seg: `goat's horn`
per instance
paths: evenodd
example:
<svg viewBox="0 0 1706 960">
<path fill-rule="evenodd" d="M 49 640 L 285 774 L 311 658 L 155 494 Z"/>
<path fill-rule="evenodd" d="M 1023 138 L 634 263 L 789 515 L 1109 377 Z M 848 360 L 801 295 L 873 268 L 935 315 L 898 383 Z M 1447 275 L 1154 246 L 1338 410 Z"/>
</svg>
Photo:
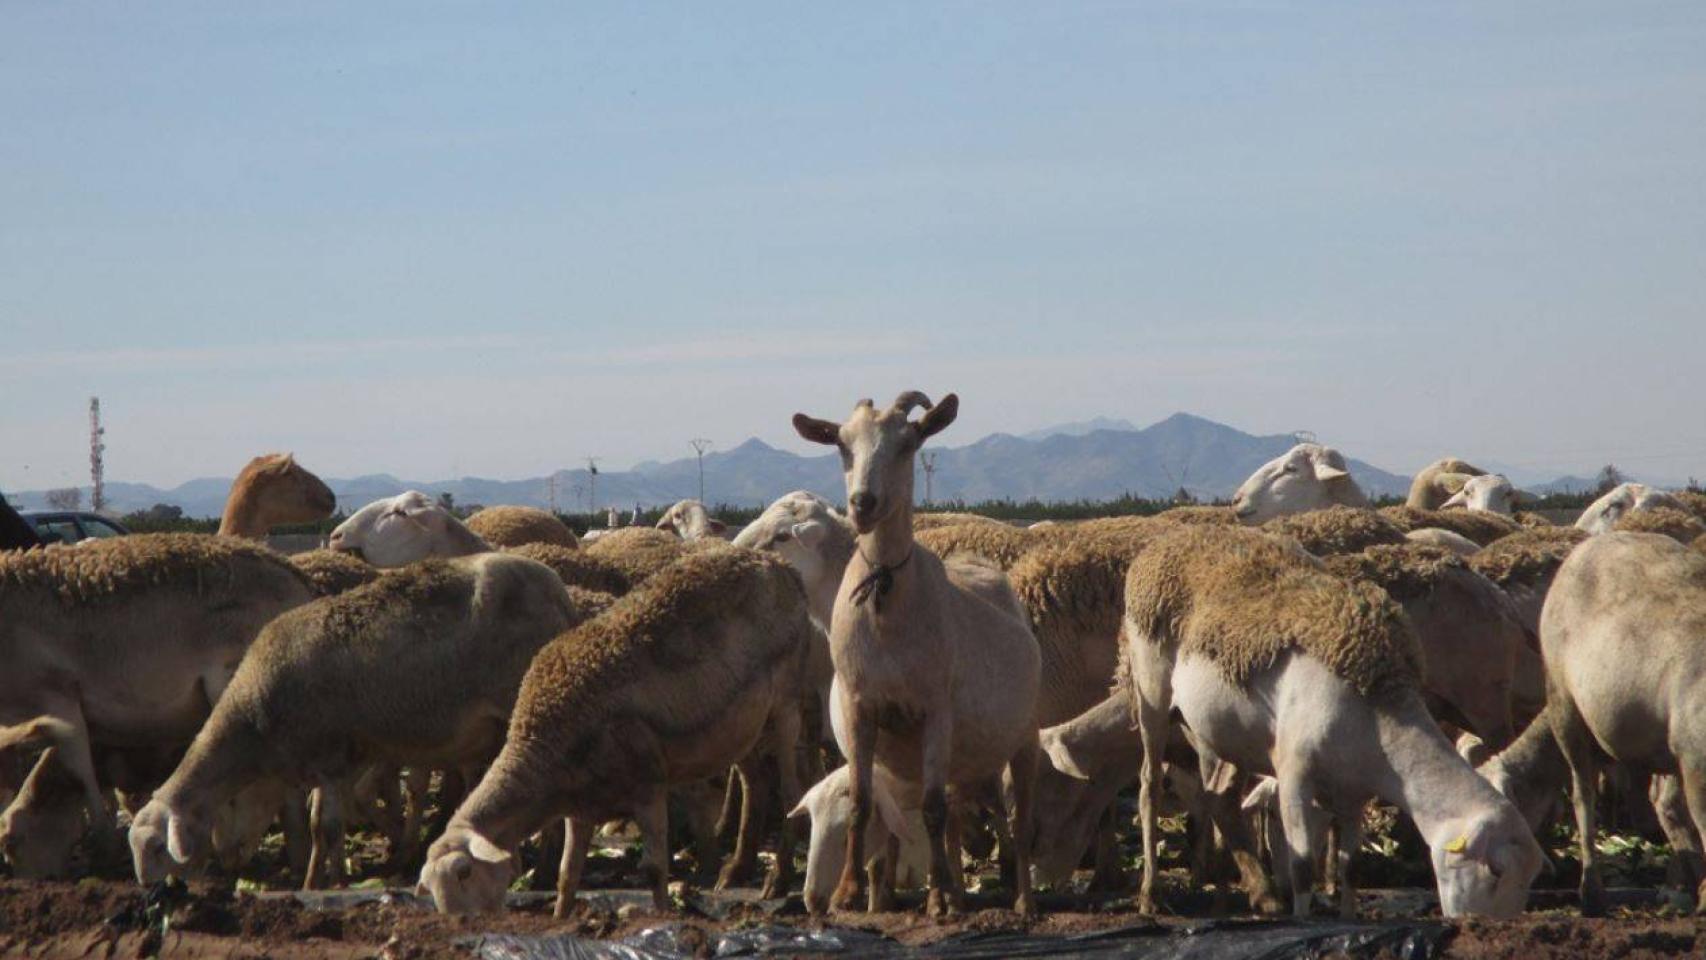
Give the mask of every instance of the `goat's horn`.
<svg viewBox="0 0 1706 960">
<path fill-rule="evenodd" d="M 904 415 L 910 412 L 913 407 L 920 406 L 927 410 L 932 409 L 934 405 L 922 391 L 910 390 L 900 394 L 894 402 L 893 407 Z"/>
</svg>

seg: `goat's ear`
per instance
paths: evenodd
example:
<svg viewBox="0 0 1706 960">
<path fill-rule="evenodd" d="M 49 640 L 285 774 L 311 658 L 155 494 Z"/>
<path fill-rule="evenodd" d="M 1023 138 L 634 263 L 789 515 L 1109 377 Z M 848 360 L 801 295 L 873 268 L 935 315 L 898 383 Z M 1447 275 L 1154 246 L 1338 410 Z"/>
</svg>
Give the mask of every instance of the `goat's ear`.
<svg viewBox="0 0 1706 960">
<path fill-rule="evenodd" d="M 916 424 L 921 439 L 930 437 L 944 429 L 956 419 L 958 410 L 958 402 L 957 394 L 950 393 L 942 398 L 936 405 L 925 413 Z"/>
<path fill-rule="evenodd" d="M 802 438 L 811 442 L 827 445 L 835 445 L 839 443 L 839 424 L 810 417 L 802 413 L 795 413 L 792 422 L 797 432 Z"/>
</svg>

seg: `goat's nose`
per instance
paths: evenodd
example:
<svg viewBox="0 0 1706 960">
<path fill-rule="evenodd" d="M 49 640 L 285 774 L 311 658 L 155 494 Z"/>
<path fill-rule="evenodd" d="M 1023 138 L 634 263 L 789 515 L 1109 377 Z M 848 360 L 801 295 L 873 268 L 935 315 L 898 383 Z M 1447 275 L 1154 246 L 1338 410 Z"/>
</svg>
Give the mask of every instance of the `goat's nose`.
<svg viewBox="0 0 1706 960">
<path fill-rule="evenodd" d="M 876 508 L 877 498 L 868 491 L 860 491 L 850 495 L 849 501 L 851 509 L 856 513 L 863 514 L 869 514 Z"/>
</svg>

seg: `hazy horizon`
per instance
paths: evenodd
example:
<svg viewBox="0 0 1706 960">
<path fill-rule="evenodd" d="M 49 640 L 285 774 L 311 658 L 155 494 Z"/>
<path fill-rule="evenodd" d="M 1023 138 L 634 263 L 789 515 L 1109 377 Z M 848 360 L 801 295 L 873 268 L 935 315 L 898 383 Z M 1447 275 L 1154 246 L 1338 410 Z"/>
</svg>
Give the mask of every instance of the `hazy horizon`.
<svg viewBox="0 0 1706 960">
<path fill-rule="evenodd" d="M 1352 456 L 1402 474 L 1445 454 L 1556 473 L 1584 473 L 1610 461 L 1637 475 L 1706 476 L 1706 430 L 1691 394 L 1706 286 L 1706 6 L 1691 3 L 1321 4 L 1247 3 L 905 5 L 481 9 L 448 5 L 0 5 L 0 343 L 0 490 L 88 485 L 87 399 L 104 402 L 108 478 L 170 487 L 194 477 L 230 476 L 255 453 L 290 449 L 322 476 L 531 477 L 600 456 L 603 470 L 690 455 L 688 439 L 708 436 L 726 450 L 750 436 L 801 453 L 789 415 L 843 416 L 858 397 L 957 390 L 964 405 L 945 445 L 1101 416 L 1148 424 L 1183 410 L 1260 435 L 1308 429 Z"/>
</svg>

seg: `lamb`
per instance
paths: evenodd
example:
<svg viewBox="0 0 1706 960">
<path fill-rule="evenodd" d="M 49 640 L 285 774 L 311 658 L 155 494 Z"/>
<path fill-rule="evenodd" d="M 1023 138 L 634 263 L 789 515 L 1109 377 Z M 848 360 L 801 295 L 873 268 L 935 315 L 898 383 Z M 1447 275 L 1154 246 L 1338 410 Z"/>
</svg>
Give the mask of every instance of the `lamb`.
<svg viewBox="0 0 1706 960">
<path fill-rule="evenodd" d="M 1462 507 L 1472 511 L 1485 511 L 1512 517 L 1516 505 L 1526 497 L 1515 489 L 1507 478 L 1498 474 L 1485 474 L 1470 477 L 1462 484 L 1461 488 L 1436 508 L 1441 510 L 1457 507 Z"/>
<path fill-rule="evenodd" d="M 1662 506 L 1625 513 L 1611 528 L 1617 531 L 1655 533 L 1668 536 L 1684 544 L 1689 544 L 1701 536 L 1706 536 L 1706 524 L 1689 512 Z"/>
<path fill-rule="evenodd" d="M 568 548 L 557 544 L 531 543 L 520 546 L 505 548 L 503 552 L 541 562 L 555 570 L 565 585 L 578 587 L 619 597 L 628 593 L 632 586 L 629 576 L 616 564 L 589 551 Z"/>
<path fill-rule="evenodd" d="M 534 544 L 547 544 L 570 549 L 576 548 L 578 544 L 573 531 L 552 513 L 534 506 L 488 506 L 473 514 L 465 523 L 468 529 L 495 547 L 508 548 Z"/>
<path fill-rule="evenodd" d="M 536 652 L 556 634 L 604 610 L 610 598 L 565 587 L 548 567 L 519 557 L 487 554 L 468 558 L 426 561 L 389 573 L 372 584 L 289 611 L 262 630 L 181 763 L 132 822 L 130 841 L 137 880 L 148 883 L 196 864 L 206 854 L 214 811 L 245 788 L 274 780 L 321 790 L 306 887 L 319 884 L 323 859 L 334 881 L 342 871 L 340 787 L 372 764 L 442 769 L 478 766 L 497 752 L 522 675 Z"/>
<path fill-rule="evenodd" d="M 114 829 L 94 763 L 95 746 L 173 749 L 190 741 L 223 691 L 249 643 L 269 620 L 314 598 L 310 584 L 278 554 L 241 538 L 184 534 L 145 534 L 90 542 L 75 549 L 50 549 L 0 554 L 0 664 L 0 728 L 45 717 L 56 753 L 37 762 L 61 765 L 78 785 L 99 843 Z M 58 859 L 37 855 L 31 868 L 49 876 L 63 874 L 77 830 L 52 834 L 38 832 L 31 842 L 58 850 Z"/>
<path fill-rule="evenodd" d="M 694 499 L 687 499 L 678 502 L 670 507 L 657 522 L 656 529 L 672 532 L 681 539 L 691 541 L 710 537 L 729 539 L 729 531 L 723 521 L 713 518 L 703 503 Z"/>
<path fill-rule="evenodd" d="M 1420 510 L 1407 506 L 1382 507 L 1379 512 L 1407 532 L 1430 528 L 1444 529 L 1458 534 L 1484 547 L 1496 540 L 1518 531 L 1521 527 L 1514 519 L 1492 512 L 1459 510 L 1437 511 Z"/>
<path fill-rule="evenodd" d="M 1599 915 L 1606 905 L 1594 845 L 1598 766 L 1603 755 L 1638 772 L 1680 773 L 1682 795 L 1694 823 L 1706 825 L 1706 726 L 1702 722 L 1702 682 L 1706 680 L 1706 659 L 1700 655 L 1706 634 L 1706 557 L 1661 534 L 1611 532 L 1599 534 L 1576 548 L 1558 571 L 1541 618 L 1541 641 L 1549 692 L 1545 718 L 1569 766 L 1582 863 L 1581 904 L 1584 915 Z"/>
<path fill-rule="evenodd" d="M 287 559 L 311 582 L 318 596 L 330 596 L 340 594 L 373 581 L 381 575 L 380 570 L 349 553 L 323 549 L 316 549 L 292 555 Z"/>
<path fill-rule="evenodd" d="M 260 540 L 276 525 L 314 522 L 330 516 L 337 509 L 337 498 L 322 480 L 296 463 L 294 454 L 274 454 L 258 456 L 250 461 L 234 480 L 224 508 L 217 534 Z"/>
<path fill-rule="evenodd" d="M 1140 792 L 1145 868 L 1139 904 L 1154 910 L 1156 803 L 1171 711 L 1176 705 L 1202 749 L 1247 771 L 1276 775 L 1296 914 L 1309 912 L 1310 872 L 1324 836 L 1319 801 L 1337 818 L 1342 859 L 1357 848 L 1364 803 L 1375 795 L 1396 804 L 1412 817 L 1432 850 L 1443 914 L 1508 916 L 1520 911 L 1543 855 L 1519 812 L 1465 764 L 1428 715 L 1416 690 L 1422 669 L 1420 650 L 1399 606 L 1371 584 L 1352 584 L 1332 576 L 1294 544 L 1241 528 L 1198 527 L 1166 533 L 1139 554 L 1128 574 L 1123 685 L 1131 699 L 1145 749 Z M 1341 887 L 1341 912 L 1354 913 L 1354 892 L 1348 882 Z"/>
<path fill-rule="evenodd" d="M 666 909 L 668 852 L 665 792 L 670 785 L 707 779 L 765 748 L 776 757 L 786 810 L 800 795 L 794 764 L 803 669 L 812 630 L 799 581 L 780 560 L 754 551 L 729 547 L 687 554 L 639 586 L 603 616 L 557 638 L 537 656 L 525 676 L 502 752 L 431 847 L 418 885 L 444 913 L 500 910 L 513 870 L 512 849 L 551 818 L 567 817 L 568 839 L 559 876 L 557 916 L 566 914 L 579 882 L 593 827 L 602 820 L 633 816 L 646 844 L 642 865 L 657 908 Z M 767 896 L 785 887 L 792 869 L 791 828 L 785 822 L 783 851 L 767 883 Z"/>
<path fill-rule="evenodd" d="M 476 534 L 436 501 L 419 491 L 408 491 L 396 496 L 379 500 L 362 507 L 332 531 L 328 545 L 331 549 L 355 553 L 374 566 L 383 568 L 400 567 L 422 559 L 459 557 L 492 551 L 492 545 Z"/>
<path fill-rule="evenodd" d="M 923 442 L 956 418 L 959 398 L 951 393 L 937 406 L 917 391 L 907 391 L 883 411 L 862 399 L 844 425 L 796 413 L 793 425 L 803 438 L 840 449 L 857 547 L 843 579 L 832 616 L 830 646 L 837 674 L 831 714 L 852 769 L 853 814 L 842 876 L 830 906 L 849 908 L 861 892 L 865 833 L 871 815 L 873 767 L 878 763 L 902 782 L 919 785 L 930 852 L 928 910 L 937 916 L 958 905 L 959 893 L 947 857 L 947 788 L 951 785 L 975 792 L 1006 768 L 1012 783 L 1017 910 L 1028 914 L 1036 911 L 1029 886 L 1030 806 L 1038 752 L 1036 706 L 1040 660 L 1036 642 L 1022 618 L 994 606 L 963 585 L 971 570 L 946 562 L 913 538 L 913 457 Z M 907 420 L 915 405 L 927 410 L 919 421 Z M 819 913 L 824 904 L 813 902 L 807 907 Z"/>
<path fill-rule="evenodd" d="M 914 534 L 915 541 L 940 557 L 946 558 L 958 555 L 971 555 L 985 558 L 1003 569 L 1010 567 L 1028 550 L 1040 542 L 1044 534 L 1005 524 L 986 522 L 969 522 L 928 528 Z"/>
<path fill-rule="evenodd" d="M 1437 510 L 1442 508 L 1449 499 L 1459 493 L 1468 480 L 1474 477 L 1485 475 L 1486 471 L 1462 460 L 1454 458 L 1444 458 L 1429 465 L 1417 474 L 1412 482 L 1406 502 L 1407 506 L 1420 510 Z"/>
<path fill-rule="evenodd" d="M 1590 504 L 1575 523 L 1576 527 L 1590 534 L 1598 534 L 1611 530 L 1622 517 L 1629 513 L 1661 507 L 1667 507 L 1686 512 L 1690 508 L 1674 495 L 1644 484 L 1627 482 L 1619 485 Z"/>
<path fill-rule="evenodd" d="M 1250 525 L 1258 525 L 1281 515 L 1319 509 L 1338 504 L 1354 507 L 1370 507 L 1369 499 L 1351 477 L 1344 456 L 1336 449 L 1313 443 L 1299 443 L 1284 454 L 1259 467 L 1240 487 L 1234 496 L 1233 511 L 1238 521 Z"/>
<path fill-rule="evenodd" d="M 1406 543 L 1405 531 L 1385 516 L 1370 509 L 1336 506 L 1281 516 L 1262 524 L 1262 530 L 1294 539 L 1309 552 L 1318 556 L 1355 553 L 1376 545 L 1393 545 Z"/>
</svg>

